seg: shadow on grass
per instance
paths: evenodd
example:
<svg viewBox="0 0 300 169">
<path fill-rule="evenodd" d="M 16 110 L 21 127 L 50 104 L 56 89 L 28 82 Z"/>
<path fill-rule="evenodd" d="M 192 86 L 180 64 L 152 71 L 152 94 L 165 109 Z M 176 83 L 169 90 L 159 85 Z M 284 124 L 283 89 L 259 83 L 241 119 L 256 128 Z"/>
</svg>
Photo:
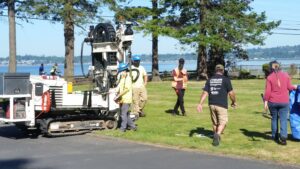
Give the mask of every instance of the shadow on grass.
<svg viewBox="0 0 300 169">
<path fill-rule="evenodd" d="M 166 112 L 164 113 L 167 113 L 171 115 L 173 115 L 173 109 L 169 109 L 164 111 Z M 179 112 L 176 112 L 176 115 L 179 115 Z"/>
<path fill-rule="evenodd" d="M 171 109 L 167 109 L 169 110 L 165 110 L 165 114 L 166 113 L 172 114 L 173 112 L 173 110 Z"/>
<path fill-rule="evenodd" d="M 299 142 L 300 144 L 300 139 L 296 139 L 291 135 L 293 134 L 288 134 L 288 139 L 293 142 Z"/>
<path fill-rule="evenodd" d="M 258 111 L 256 111 L 252 113 L 256 114 L 262 114 L 262 112 Z"/>
<path fill-rule="evenodd" d="M 266 140 L 273 140 L 271 136 L 271 131 L 266 132 L 262 133 L 254 131 L 250 131 L 246 129 L 240 129 L 244 135 L 249 137 L 253 140 L 251 141 L 260 141 L 260 140 L 256 138 L 262 138 Z M 293 142 L 300 142 L 300 140 L 293 138 L 292 134 L 288 134 L 288 140 L 292 141 Z"/>
<path fill-rule="evenodd" d="M 194 134 L 198 134 L 199 136 L 199 134 L 207 137 L 212 138 L 213 134 L 213 131 L 209 130 L 204 129 L 206 128 L 201 127 L 197 127 L 197 128 L 190 131 L 189 136 L 189 137 L 193 137 Z"/>
<path fill-rule="evenodd" d="M 246 129 L 240 129 L 241 132 L 246 136 L 250 138 L 251 138 L 252 141 L 259 141 L 261 140 L 256 138 L 261 138 L 267 140 L 272 140 L 272 137 L 270 135 L 271 132 L 265 132 L 263 133 L 255 131 L 250 131 Z"/>
<path fill-rule="evenodd" d="M 269 112 L 260 112 L 257 111 L 253 113 L 260 115 L 258 114 L 262 115 L 262 117 L 269 119 L 271 119 L 272 118 Z"/>
</svg>

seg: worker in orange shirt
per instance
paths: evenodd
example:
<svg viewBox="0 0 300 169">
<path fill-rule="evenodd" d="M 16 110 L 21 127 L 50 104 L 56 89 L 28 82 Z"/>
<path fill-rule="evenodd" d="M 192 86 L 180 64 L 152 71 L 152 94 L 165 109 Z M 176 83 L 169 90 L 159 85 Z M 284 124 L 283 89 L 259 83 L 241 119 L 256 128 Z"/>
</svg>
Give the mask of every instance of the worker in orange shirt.
<svg viewBox="0 0 300 169">
<path fill-rule="evenodd" d="M 178 67 L 174 68 L 172 72 L 173 79 L 172 84 L 172 89 L 173 87 L 175 91 L 177 96 L 177 101 L 174 107 L 172 114 L 173 115 L 179 114 L 178 109 L 180 107 L 181 112 L 183 116 L 186 116 L 186 112 L 184 106 L 184 97 L 185 91 L 187 87 L 188 78 L 187 71 L 188 70 L 184 69 L 184 62 L 185 62 L 183 58 L 180 58 L 179 61 Z"/>
</svg>

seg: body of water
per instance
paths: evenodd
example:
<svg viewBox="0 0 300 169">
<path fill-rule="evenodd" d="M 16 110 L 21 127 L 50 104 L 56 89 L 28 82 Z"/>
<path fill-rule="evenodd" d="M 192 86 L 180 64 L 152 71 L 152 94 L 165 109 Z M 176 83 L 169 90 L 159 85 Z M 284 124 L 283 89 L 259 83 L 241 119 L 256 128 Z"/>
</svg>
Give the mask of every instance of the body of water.
<svg viewBox="0 0 300 169">
<path fill-rule="evenodd" d="M 28 72 L 34 75 L 38 75 L 39 71 L 39 66 L 41 65 L 17 65 L 17 72 Z M 171 61 L 167 62 L 160 62 L 159 65 L 159 70 L 162 71 L 172 71 L 177 65 L 177 61 Z M 186 61 L 185 68 L 188 70 L 196 70 L 196 61 Z M 74 67 L 74 75 L 82 75 L 81 64 L 75 64 Z M 151 62 L 147 63 L 141 63 L 141 65 L 145 68 L 147 72 L 151 72 L 152 66 Z M 47 73 L 45 74 L 49 74 L 52 67 L 52 65 L 44 65 L 44 71 Z M 8 70 L 8 66 L 4 65 L 0 65 L 0 71 L 1 73 L 9 71 Z M 63 75 L 64 71 L 64 66 L 63 64 L 59 64 L 58 67 L 62 75 Z M 84 64 L 84 73 L 87 74 L 89 65 L 91 64 Z"/>
<path fill-rule="evenodd" d="M 261 69 L 261 66 L 266 63 L 270 62 L 270 60 L 251 60 L 247 61 L 238 61 L 236 62 L 236 66 L 241 69 Z M 17 72 L 28 72 L 34 75 L 38 75 L 40 65 L 17 65 Z M 166 71 L 171 71 L 178 65 L 178 61 L 160 61 L 159 64 L 159 69 L 161 72 Z M 300 65 L 300 58 L 299 60 L 295 59 L 291 60 L 279 59 L 277 61 L 282 65 L 286 67 L 287 67 L 292 64 L 297 64 L 299 69 Z M 185 63 L 185 68 L 188 70 L 196 70 L 196 61 L 194 60 L 187 60 Z M 75 64 L 74 67 L 74 75 L 82 75 L 81 66 L 80 64 Z M 151 62 L 146 62 L 148 63 L 141 63 L 142 66 L 144 66 L 147 72 L 151 72 L 151 68 L 152 68 Z M 0 73 L 3 73 L 8 71 L 8 66 L 6 65 L 0 65 Z M 52 65 L 46 65 L 45 64 L 44 69 L 47 74 L 49 74 L 52 67 Z M 59 64 L 58 66 L 61 72 L 62 75 L 64 71 L 64 66 L 63 64 Z M 84 64 L 84 71 L 86 75 L 90 64 Z"/>
</svg>

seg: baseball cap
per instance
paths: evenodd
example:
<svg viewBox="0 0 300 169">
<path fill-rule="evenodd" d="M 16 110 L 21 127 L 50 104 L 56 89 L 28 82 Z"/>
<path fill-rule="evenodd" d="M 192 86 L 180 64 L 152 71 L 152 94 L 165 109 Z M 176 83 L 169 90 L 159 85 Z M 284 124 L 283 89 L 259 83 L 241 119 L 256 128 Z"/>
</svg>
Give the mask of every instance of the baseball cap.
<svg viewBox="0 0 300 169">
<path fill-rule="evenodd" d="M 183 58 L 180 58 L 179 61 L 179 63 L 184 63 L 185 62 Z"/>
<path fill-rule="evenodd" d="M 215 68 L 215 70 L 224 70 L 224 66 L 221 64 L 217 64 Z"/>
</svg>

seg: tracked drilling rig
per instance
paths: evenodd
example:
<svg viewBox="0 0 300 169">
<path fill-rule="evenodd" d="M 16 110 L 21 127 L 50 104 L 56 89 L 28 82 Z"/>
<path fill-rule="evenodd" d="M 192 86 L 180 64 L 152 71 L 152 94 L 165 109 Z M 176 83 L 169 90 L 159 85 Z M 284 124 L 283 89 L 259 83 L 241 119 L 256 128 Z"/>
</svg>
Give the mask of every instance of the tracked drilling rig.
<svg viewBox="0 0 300 169">
<path fill-rule="evenodd" d="M 84 44 L 91 44 L 91 54 L 92 66 L 88 76 L 91 76 L 96 87 L 92 90 L 86 91 L 70 91 L 70 84 L 62 78 L 58 76 L 49 76 L 45 75 L 39 76 L 31 75 L 28 73 L 0 73 L 0 122 L 9 123 L 13 123 L 18 127 L 27 132 L 34 131 L 40 131 L 43 135 L 52 136 L 62 136 L 86 133 L 92 130 L 101 129 L 116 129 L 119 117 L 119 105 L 113 101 L 115 94 L 114 90 L 117 84 L 117 68 L 118 64 L 126 60 L 126 53 L 130 53 L 130 48 L 133 38 L 133 32 L 131 29 L 132 23 L 119 23 L 115 29 L 110 23 L 101 23 L 90 27 L 90 31 L 82 44 L 82 53 Z"/>
</svg>

